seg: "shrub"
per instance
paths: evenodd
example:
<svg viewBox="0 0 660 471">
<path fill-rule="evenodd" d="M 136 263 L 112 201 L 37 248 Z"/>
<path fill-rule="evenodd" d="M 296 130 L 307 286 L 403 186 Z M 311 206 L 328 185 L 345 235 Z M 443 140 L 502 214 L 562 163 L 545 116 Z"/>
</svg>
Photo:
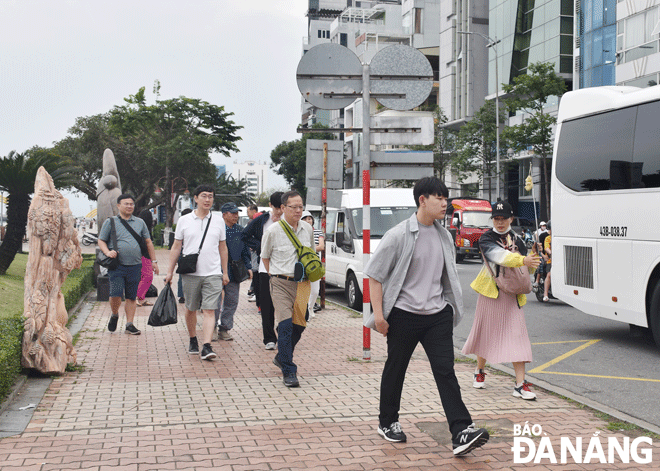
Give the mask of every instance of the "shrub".
<svg viewBox="0 0 660 471">
<path fill-rule="evenodd" d="M 21 369 L 20 358 L 21 360 L 21 344 L 23 332 L 23 324 L 24 320 L 22 311 L 12 315 L 0 318 L 0 399 L 4 399 L 9 393 Z"/>
<path fill-rule="evenodd" d="M 94 278 L 94 272 L 93 267 L 95 259 L 95 254 L 83 254 L 83 262 L 80 268 L 72 271 L 67 277 L 61 289 L 65 302 L 66 309 L 71 310 L 85 294 L 93 288 Z"/>
<path fill-rule="evenodd" d="M 163 231 L 165 227 L 165 223 L 159 223 L 154 226 L 152 230 L 153 241 L 154 245 L 163 245 L 162 236 Z"/>
</svg>

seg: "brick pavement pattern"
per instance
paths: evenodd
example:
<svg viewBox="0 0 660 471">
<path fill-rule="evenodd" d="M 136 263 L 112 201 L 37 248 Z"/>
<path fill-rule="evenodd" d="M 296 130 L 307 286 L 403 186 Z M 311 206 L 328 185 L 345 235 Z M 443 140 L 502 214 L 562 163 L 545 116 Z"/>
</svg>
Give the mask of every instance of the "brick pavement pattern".
<svg viewBox="0 0 660 471">
<path fill-rule="evenodd" d="M 146 324 L 151 307 L 137 308 L 136 326 L 143 331 L 141 336 L 124 335 L 124 314 L 115 333 L 108 332 L 109 304 L 96 302 L 77 341 L 78 359 L 83 369 L 55 379 L 23 434 L 0 440 L 0 470 L 167 470 L 171 469 L 226 470 L 376 470 L 404 468 L 414 470 L 523 469 L 650 469 L 639 464 L 603 463 L 552 465 L 547 459 L 525 465 L 513 463 L 513 424 L 542 424 L 543 432 L 550 436 L 558 459 L 560 437 L 584 437 L 583 453 L 595 431 L 600 433 L 607 456 L 607 437 L 616 436 L 621 443 L 626 432 L 609 432 L 606 423 L 578 405 L 537 389 L 538 399 L 530 402 L 512 397 L 513 379 L 505 375 L 489 374 L 485 390 L 472 389 L 473 363 L 457 362 L 456 370 L 466 404 L 478 426 L 486 426 L 491 433 L 491 442 L 463 458 L 452 456 L 450 438 L 430 368 L 421 346 L 411 361 L 402 398 L 401 422 L 409 442 L 392 445 L 376 433 L 380 380 L 386 349 L 384 337 L 372 334 L 372 362 L 361 362 L 362 323 L 345 310 L 329 307 L 310 321 L 296 352 L 301 388 L 285 388 L 279 371 L 272 363 L 274 352 L 264 350 L 261 340 L 261 322 L 254 303 L 248 303 L 244 283 L 233 330 L 234 342 L 213 342 L 219 358 L 210 363 L 187 353 L 188 338 L 183 319 L 183 305 L 179 305 L 179 324 L 155 329 Z M 167 251 L 157 251 L 161 266 L 166 266 Z M 660 450 L 654 442 L 653 453 L 660 460 Z M 163 276 L 156 276 L 154 281 L 160 289 Z"/>
</svg>

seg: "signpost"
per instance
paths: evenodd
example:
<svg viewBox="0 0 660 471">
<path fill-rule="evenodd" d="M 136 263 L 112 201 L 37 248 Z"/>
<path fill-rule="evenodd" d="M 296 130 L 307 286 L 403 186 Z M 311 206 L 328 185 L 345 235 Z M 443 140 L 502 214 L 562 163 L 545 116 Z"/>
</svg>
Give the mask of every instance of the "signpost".
<svg viewBox="0 0 660 471">
<path fill-rule="evenodd" d="M 371 133 L 388 132 L 421 132 L 421 127 L 389 129 L 385 127 L 372 127 L 370 105 L 372 97 L 385 107 L 395 110 L 409 110 L 422 104 L 430 94 L 433 84 L 432 66 L 421 52 L 408 46 L 394 45 L 384 48 L 375 55 L 370 64 L 362 64 L 353 52 L 335 43 L 325 43 L 313 47 L 300 60 L 297 71 L 297 84 L 304 98 L 319 109 L 341 109 L 347 107 L 358 97 L 362 97 L 363 111 L 362 128 L 351 131 L 363 133 L 362 175 L 363 191 L 363 267 L 367 267 L 370 257 L 370 186 L 372 168 L 370 146 L 372 142 Z M 404 164 L 411 162 L 389 162 L 392 166 L 396 165 L 399 178 L 419 171 L 419 163 L 409 167 Z M 365 277 L 363 281 L 363 319 L 370 314 L 369 280 Z M 363 326 L 363 360 L 370 360 L 370 329 Z M 323 132 L 348 132 L 346 128 L 322 129 Z M 422 144 L 432 144 L 434 140 L 432 131 L 429 140 L 423 140 Z M 376 163 L 376 174 L 386 167 Z M 307 132 L 311 130 L 298 128 L 300 132 Z M 428 167 L 430 175 L 433 167 Z"/>
</svg>

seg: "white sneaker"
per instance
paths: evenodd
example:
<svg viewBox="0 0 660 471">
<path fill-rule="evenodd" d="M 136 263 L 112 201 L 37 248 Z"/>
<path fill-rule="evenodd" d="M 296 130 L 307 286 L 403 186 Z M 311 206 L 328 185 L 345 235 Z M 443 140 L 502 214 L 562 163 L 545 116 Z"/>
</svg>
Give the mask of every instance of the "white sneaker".
<svg viewBox="0 0 660 471">
<path fill-rule="evenodd" d="M 266 350 L 275 350 L 276 344 L 274 342 L 270 342 L 266 344 L 265 347 Z"/>
<path fill-rule="evenodd" d="M 513 394 L 514 398 L 515 397 L 521 398 L 525 400 L 535 400 L 537 395 L 531 391 L 529 387 L 532 384 L 524 380 L 520 387 L 514 387 Z"/>
<path fill-rule="evenodd" d="M 248 296 L 248 301 L 251 302 L 256 302 L 256 295 L 253 294 Z"/>
<path fill-rule="evenodd" d="M 473 387 L 479 389 L 485 388 L 485 378 L 486 374 L 483 369 L 479 369 L 477 373 L 474 373 L 474 376 Z"/>
<path fill-rule="evenodd" d="M 549 301 L 549 297 L 548 296 L 544 296 L 543 298 L 543 302 L 547 302 Z"/>
</svg>

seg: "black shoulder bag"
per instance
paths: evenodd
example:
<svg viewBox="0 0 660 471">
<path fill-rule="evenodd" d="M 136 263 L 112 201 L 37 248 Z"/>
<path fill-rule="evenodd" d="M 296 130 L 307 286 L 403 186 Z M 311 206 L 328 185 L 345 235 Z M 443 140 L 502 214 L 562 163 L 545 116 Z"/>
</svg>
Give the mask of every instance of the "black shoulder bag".
<svg viewBox="0 0 660 471">
<path fill-rule="evenodd" d="M 249 277 L 249 273 L 242 259 L 236 260 L 232 259 L 230 251 L 228 246 L 229 264 L 229 268 L 234 279 L 233 281 L 240 283 L 248 279 Z"/>
<path fill-rule="evenodd" d="M 97 263 L 101 266 L 109 270 L 116 270 L 119 266 L 119 256 L 112 258 L 107 256 L 100 250 L 97 257 Z M 114 217 L 110 217 L 111 231 L 111 239 L 113 250 L 117 251 L 117 246 L 116 231 L 114 221 Z"/>
<path fill-rule="evenodd" d="M 180 256 L 176 272 L 180 274 L 187 274 L 196 272 L 196 268 L 199 254 L 203 245 L 205 238 L 211 222 L 212 216 L 210 212 L 209 221 L 205 230 L 197 253 L 193 254 L 185 255 Z"/>
<path fill-rule="evenodd" d="M 142 256 L 145 258 L 150 259 L 150 256 L 147 247 L 146 243 L 143 238 L 134 231 L 134 230 L 123 218 L 119 217 L 119 219 L 124 226 L 135 239 L 138 243 L 140 247 Z"/>
</svg>

